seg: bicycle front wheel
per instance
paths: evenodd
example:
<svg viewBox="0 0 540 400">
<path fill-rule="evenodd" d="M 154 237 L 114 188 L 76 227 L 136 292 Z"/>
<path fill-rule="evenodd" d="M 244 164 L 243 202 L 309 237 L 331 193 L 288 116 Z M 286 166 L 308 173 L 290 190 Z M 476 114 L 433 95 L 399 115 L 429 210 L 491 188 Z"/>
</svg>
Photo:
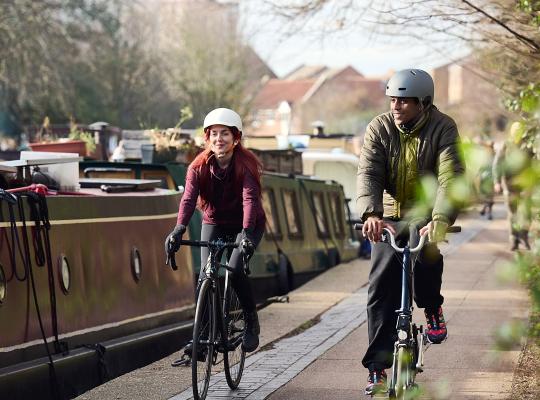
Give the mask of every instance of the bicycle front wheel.
<svg viewBox="0 0 540 400">
<path fill-rule="evenodd" d="M 236 389 L 240 382 L 244 368 L 245 356 L 245 352 L 242 347 L 242 341 L 245 324 L 242 307 L 235 291 L 232 285 L 227 285 L 227 289 L 224 298 L 224 314 L 225 330 L 227 337 L 226 349 L 224 353 L 224 363 L 226 380 L 231 389 Z"/>
<path fill-rule="evenodd" d="M 393 375 L 392 383 L 393 383 L 392 391 L 396 399 L 402 400 L 406 398 L 406 392 L 411 382 L 412 373 L 411 366 L 412 354 L 410 348 L 399 347 L 394 358 Z"/>
<path fill-rule="evenodd" d="M 193 332 L 192 363 L 192 381 L 194 400 L 204 400 L 207 394 L 211 373 L 211 368 L 214 351 L 214 345 L 216 329 L 214 298 L 210 280 L 206 279 L 201 284 L 198 295 Z"/>
</svg>

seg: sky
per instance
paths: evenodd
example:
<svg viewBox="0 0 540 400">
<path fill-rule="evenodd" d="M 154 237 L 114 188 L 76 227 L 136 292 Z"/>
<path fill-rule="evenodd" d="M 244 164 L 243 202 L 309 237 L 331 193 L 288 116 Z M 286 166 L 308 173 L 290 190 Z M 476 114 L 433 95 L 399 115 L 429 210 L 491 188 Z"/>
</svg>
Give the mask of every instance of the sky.
<svg viewBox="0 0 540 400">
<path fill-rule="evenodd" d="M 377 35 L 364 28 L 355 26 L 330 34 L 321 34 L 320 26 L 329 24 L 323 16 L 303 26 L 303 30 L 295 29 L 292 33 L 290 28 L 294 23 L 285 23 L 266 10 L 259 0 L 240 1 L 243 30 L 249 42 L 255 50 L 280 78 L 302 64 L 311 65 L 326 65 L 332 67 L 342 67 L 351 65 L 368 77 L 386 76 L 388 72 L 408 68 L 420 68 L 428 70 L 454 61 L 468 54 L 469 50 L 456 42 L 450 42 L 440 45 L 436 51 L 426 43 L 411 39 L 404 39 L 389 35 Z"/>
</svg>

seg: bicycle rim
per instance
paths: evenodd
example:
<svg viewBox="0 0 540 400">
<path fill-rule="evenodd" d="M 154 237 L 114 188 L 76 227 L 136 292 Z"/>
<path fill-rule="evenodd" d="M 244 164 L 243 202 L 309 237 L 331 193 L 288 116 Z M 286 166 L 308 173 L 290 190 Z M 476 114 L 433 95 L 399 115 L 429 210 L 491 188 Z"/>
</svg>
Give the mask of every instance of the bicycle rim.
<svg viewBox="0 0 540 400">
<path fill-rule="evenodd" d="M 243 311 L 240 302 L 232 285 L 228 285 L 224 303 L 224 310 L 225 330 L 227 334 L 227 349 L 224 353 L 224 363 L 226 380 L 231 389 L 236 389 L 240 382 L 244 368 L 245 356 L 245 352 L 242 347 L 242 340 L 245 324 Z"/>
<path fill-rule="evenodd" d="M 193 333 L 192 368 L 192 380 L 194 400 L 204 400 L 206 396 L 208 389 L 211 373 L 212 358 L 213 358 L 216 327 L 214 306 L 210 280 L 204 280 L 200 287 L 198 295 Z"/>
</svg>

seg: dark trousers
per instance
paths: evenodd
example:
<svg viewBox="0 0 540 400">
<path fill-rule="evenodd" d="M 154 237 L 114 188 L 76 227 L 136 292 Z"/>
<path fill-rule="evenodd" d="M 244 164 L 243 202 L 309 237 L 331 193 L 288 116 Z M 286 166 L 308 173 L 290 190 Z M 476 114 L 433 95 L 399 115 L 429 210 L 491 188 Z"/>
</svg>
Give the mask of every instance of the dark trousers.
<svg viewBox="0 0 540 400">
<path fill-rule="evenodd" d="M 256 307 L 250 282 L 248 277 L 245 273 L 243 267 L 242 258 L 239 248 L 234 248 L 229 260 L 229 266 L 233 268 L 233 272 L 231 276 L 231 283 L 236 292 L 243 309 L 246 313 L 254 311 Z M 239 242 L 241 239 L 241 229 L 231 227 L 227 227 L 215 225 L 203 224 L 201 231 L 201 240 L 205 241 L 214 240 L 221 238 L 221 240 Z M 253 236 L 255 248 L 259 244 L 264 232 L 264 227 L 260 227 L 255 229 Z M 201 271 L 205 268 L 209 254 L 209 250 L 205 247 L 201 247 Z"/>
<path fill-rule="evenodd" d="M 396 310 L 400 309 L 401 299 L 402 255 L 398 253 L 387 243 L 374 243 L 372 247 L 371 260 L 372 264 L 369 279 L 368 299 L 367 306 L 369 343 L 368 348 L 362 362 L 366 368 L 375 369 L 386 369 L 392 367 L 392 358 L 394 343 L 396 339 L 396 327 L 397 315 Z M 419 308 L 436 308 L 442 305 L 444 299 L 440 292 L 441 290 L 443 267 L 443 259 L 438 248 L 435 243 L 427 243 L 419 254 L 414 266 L 414 300 Z M 400 233 L 397 238 L 396 243 L 399 247 L 404 247 L 409 233 Z"/>
</svg>

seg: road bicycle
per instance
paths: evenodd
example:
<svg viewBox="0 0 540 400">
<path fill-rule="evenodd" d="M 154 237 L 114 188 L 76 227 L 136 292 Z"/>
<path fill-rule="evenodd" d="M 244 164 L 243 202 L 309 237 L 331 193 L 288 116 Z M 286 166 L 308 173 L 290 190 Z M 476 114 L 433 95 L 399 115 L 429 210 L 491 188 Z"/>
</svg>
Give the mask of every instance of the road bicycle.
<svg viewBox="0 0 540 400">
<path fill-rule="evenodd" d="M 208 390 L 212 365 L 218 364 L 218 354 L 223 353 L 224 370 L 227 382 L 230 388 L 234 390 L 238 387 L 242 376 L 245 360 L 245 352 L 242 346 L 242 342 L 245 325 L 244 314 L 239 300 L 230 280 L 231 267 L 226 263 L 221 263 L 222 255 L 226 249 L 228 260 L 233 249 L 243 245 L 218 239 L 213 241 L 179 240 L 180 245 L 200 247 L 209 247 L 209 256 L 206 264 L 200 273 L 196 289 L 197 296 L 193 335 L 191 358 L 193 395 L 195 400 L 205 400 Z M 225 268 L 225 275 L 223 291 L 219 282 L 219 270 Z M 168 261 L 173 269 L 177 268 L 174 259 L 174 255 L 168 253 Z M 249 274 L 248 258 L 243 254 L 244 271 Z"/>
<path fill-rule="evenodd" d="M 408 393 L 416 388 L 415 378 L 417 374 L 423 371 L 425 349 L 428 341 L 422 325 L 417 325 L 413 321 L 413 305 L 414 285 L 413 274 L 414 256 L 420 252 L 426 241 L 427 235 L 421 236 L 416 246 L 412 247 L 412 238 L 418 239 L 418 224 L 410 223 L 409 228 L 409 239 L 403 248 L 396 245 L 394 234 L 384 227 L 381 241 L 388 244 L 398 253 L 402 253 L 402 269 L 401 302 L 400 308 L 396 311 L 397 315 L 396 331 L 397 339 L 394 345 L 392 372 L 388 384 L 388 398 L 404 400 L 409 398 Z M 452 226 L 447 229 L 447 233 L 454 233 L 462 231 L 459 226 Z M 362 224 L 354 224 L 354 229 L 361 230 Z"/>
</svg>

